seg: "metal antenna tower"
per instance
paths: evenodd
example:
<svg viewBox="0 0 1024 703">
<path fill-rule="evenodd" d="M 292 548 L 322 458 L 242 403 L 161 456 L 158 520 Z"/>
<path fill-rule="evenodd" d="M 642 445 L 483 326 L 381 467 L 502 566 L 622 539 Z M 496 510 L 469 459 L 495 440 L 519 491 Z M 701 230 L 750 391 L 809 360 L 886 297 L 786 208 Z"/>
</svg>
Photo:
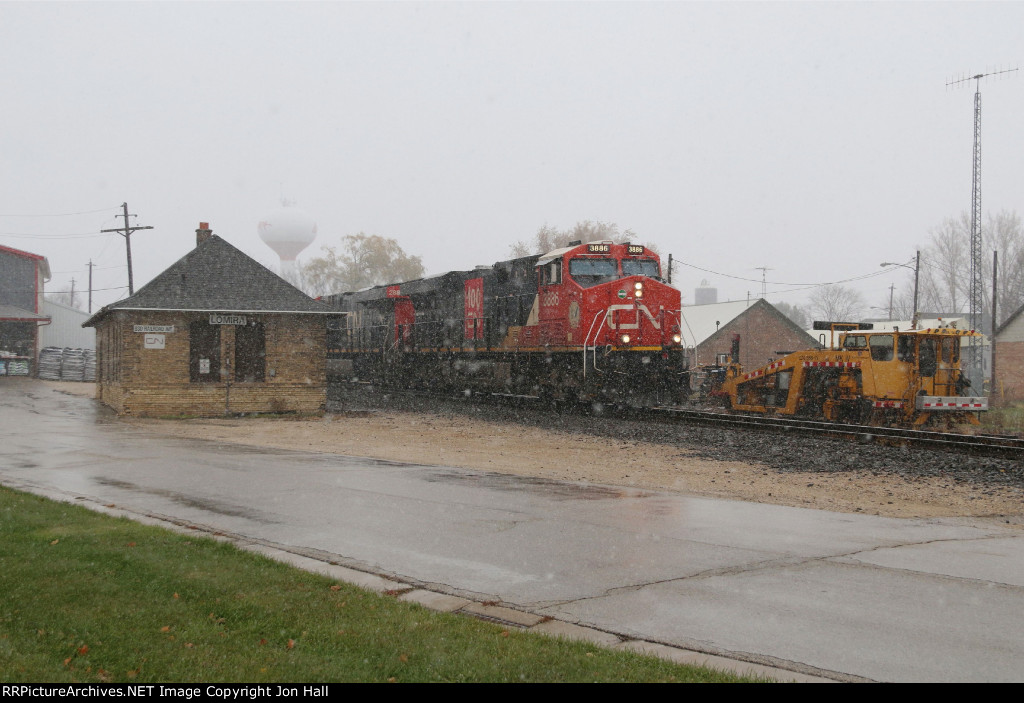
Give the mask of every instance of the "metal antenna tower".
<svg viewBox="0 0 1024 703">
<path fill-rule="evenodd" d="M 761 298 L 764 299 L 766 298 L 766 272 L 775 269 L 763 266 L 761 267 L 754 267 L 754 270 L 758 270 L 762 271 L 762 283 Z"/>
<path fill-rule="evenodd" d="M 965 76 L 946 82 L 947 88 L 960 86 L 972 80 L 976 81 L 976 90 L 974 98 L 974 130 L 970 253 L 971 257 L 969 302 L 970 306 L 969 318 L 972 329 L 980 330 L 983 321 L 984 291 L 982 259 L 983 253 L 981 223 L 981 147 L 980 134 L 981 106 L 980 82 L 981 78 L 1019 71 L 1018 67 Z M 983 381 L 982 351 L 980 341 L 972 336 L 969 340 L 971 376 L 972 384 L 976 389 L 980 389 L 980 385 L 974 385 L 978 381 Z"/>
</svg>

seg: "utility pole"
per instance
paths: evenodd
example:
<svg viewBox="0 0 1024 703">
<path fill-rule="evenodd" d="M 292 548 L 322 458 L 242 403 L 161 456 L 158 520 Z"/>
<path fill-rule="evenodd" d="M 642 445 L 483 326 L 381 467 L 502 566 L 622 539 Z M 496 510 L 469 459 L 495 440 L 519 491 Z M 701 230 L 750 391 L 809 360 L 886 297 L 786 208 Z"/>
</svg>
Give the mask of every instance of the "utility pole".
<svg viewBox="0 0 1024 703">
<path fill-rule="evenodd" d="M 88 300 L 88 311 L 91 315 L 92 309 L 92 292 L 93 288 L 92 281 L 92 270 L 94 265 L 90 258 L 88 265 L 89 269 Z"/>
<path fill-rule="evenodd" d="M 129 295 L 134 294 L 133 283 L 133 276 L 130 237 L 133 232 L 144 229 L 153 229 L 153 226 L 129 226 L 128 218 L 137 216 L 136 215 L 129 215 L 126 201 L 122 206 L 123 210 L 124 226 L 120 228 L 101 230 L 101 233 L 117 232 L 125 238 L 127 255 L 128 281 Z"/>
<path fill-rule="evenodd" d="M 70 296 L 70 300 L 69 307 L 75 307 L 75 279 L 73 278 L 71 279 Z"/>
<path fill-rule="evenodd" d="M 969 298 L 971 327 L 976 331 L 980 330 L 982 323 L 984 300 L 982 261 L 981 202 L 982 198 L 980 181 L 981 169 L 981 155 L 980 132 L 981 106 L 980 81 L 983 78 L 1018 71 L 1018 67 L 968 76 L 946 82 L 947 87 L 961 85 L 971 80 L 976 81 L 976 90 L 974 98 L 974 131 L 971 230 L 970 250 L 971 260 Z M 983 381 L 982 347 L 977 337 L 971 336 L 969 340 L 971 375 L 972 384 L 976 388 L 981 387 L 974 382 Z"/>
<path fill-rule="evenodd" d="M 997 316 L 998 274 L 998 251 L 993 251 L 993 258 L 992 289 L 992 318 L 990 342 L 991 352 L 991 363 L 990 384 L 989 395 L 997 393 L 996 362 L 996 353 L 995 334 L 997 330 L 996 322 Z"/>
</svg>

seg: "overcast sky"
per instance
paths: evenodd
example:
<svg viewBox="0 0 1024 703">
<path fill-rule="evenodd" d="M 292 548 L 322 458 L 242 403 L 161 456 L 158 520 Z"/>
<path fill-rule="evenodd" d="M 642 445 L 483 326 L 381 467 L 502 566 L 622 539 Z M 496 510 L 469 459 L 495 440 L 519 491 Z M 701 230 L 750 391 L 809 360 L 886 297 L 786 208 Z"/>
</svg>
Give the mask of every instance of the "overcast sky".
<svg viewBox="0 0 1024 703">
<path fill-rule="evenodd" d="M 433 274 L 508 259 L 510 242 L 530 239 L 543 224 L 565 229 L 584 219 L 616 223 L 682 261 L 674 280 L 689 303 L 702 278 L 718 287 L 720 300 L 760 296 L 761 267 L 768 267 L 768 300 L 804 303 L 809 292 L 794 285 L 845 280 L 879 272 L 880 261 L 909 261 L 934 226 L 970 208 L 974 82 L 947 90 L 949 79 L 1021 65 L 1024 3 L 375 2 L 371 3 L 24 3 L 0 2 L 0 98 L 4 117 L 0 140 L 0 243 L 47 256 L 54 275 L 49 290 L 85 289 L 88 260 L 96 263 L 94 309 L 127 295 L 124 238 L 98 230 L 120 226 L 120 205 L 127 200 L 134 224 L 154 226 L 131 237 L 136 290 L 192 248 L 199 222 L 275 270 L 278 257 L 258 239 L 257 223 L 287 196 L 318 221 L 319 237 L 300 261 L 358 231 L 395 238 Z M 983 210 L 1024 210 L 1024 76 L 1018 72 L 982 81 Z M 871 306 L 886 304 L 889 283 L 903 284 L 905 270 L 857 282 Z"/>
</svg>

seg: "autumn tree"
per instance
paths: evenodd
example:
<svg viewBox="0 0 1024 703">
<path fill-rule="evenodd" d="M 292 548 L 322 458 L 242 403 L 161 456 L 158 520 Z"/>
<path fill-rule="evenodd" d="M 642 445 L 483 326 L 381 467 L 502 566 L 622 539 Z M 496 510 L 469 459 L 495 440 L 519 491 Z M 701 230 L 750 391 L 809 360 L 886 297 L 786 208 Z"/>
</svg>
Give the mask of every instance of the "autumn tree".
<svg viewBox="0 0 1024 703">
<path fill-rule="evenodd" d="M 300 267 L 295 283 L 307 293 L 314 296 L 358 290 L 371 286 L 408 281 L 422 277 L 424 273 L 421 257 L 408 255 L 394 239 L 360 233 L 343 237 L 340 247 L 321 246 L 322 256 L 312 259 Z"/>
<path fill-rule="evenodd" d="M 854 321 L 860 318 L 866 306 L 863 296 L 856 290 L 839 285 L 827 285 L 816 288 L 809 298 L 808 303 L 808 309 L 815 320 L 832 321 Z"/>
<path fill-rule="evenodd" d="M 637 241 L 638 237 L 631 229 L 620 230 L 617 224 L 584 220 L 576 223 L 572 228 L 561 230 L 546 224 L 537 231 L 532 242 L 520 241 L 511 245 L 511 255 L 515 257 L 527 256 L 531 254 L 540 254 L 568 246 L 570 242 L 577 241 L 584 243 L 596 241 L 609 240 L 620 243 Z M 657 251 L 657 247 L 645 242 L 644 247 Z"/>
</svg>

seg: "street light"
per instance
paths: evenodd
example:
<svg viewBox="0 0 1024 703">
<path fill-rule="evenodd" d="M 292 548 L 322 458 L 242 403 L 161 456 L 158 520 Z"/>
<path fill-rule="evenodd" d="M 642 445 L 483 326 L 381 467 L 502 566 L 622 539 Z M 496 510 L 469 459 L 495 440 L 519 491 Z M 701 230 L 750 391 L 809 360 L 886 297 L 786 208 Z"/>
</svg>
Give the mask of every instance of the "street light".
<svg viewBox="0 0 1024 703">
<path fill-rule="evenodd" d="M 911 324 L 911 329 L 916 329 L 918 320 L 918 287 L 920 263 L 920 251 L 916 251 L 916 262 L 913 268 L 915 275 L 914 291 L 913 310 L 913 314 Z M 898 266 L 911 269 L 910 265 L 892 262 L 882 262 L 881 267 L 892 266 Z"/>
</svg>

